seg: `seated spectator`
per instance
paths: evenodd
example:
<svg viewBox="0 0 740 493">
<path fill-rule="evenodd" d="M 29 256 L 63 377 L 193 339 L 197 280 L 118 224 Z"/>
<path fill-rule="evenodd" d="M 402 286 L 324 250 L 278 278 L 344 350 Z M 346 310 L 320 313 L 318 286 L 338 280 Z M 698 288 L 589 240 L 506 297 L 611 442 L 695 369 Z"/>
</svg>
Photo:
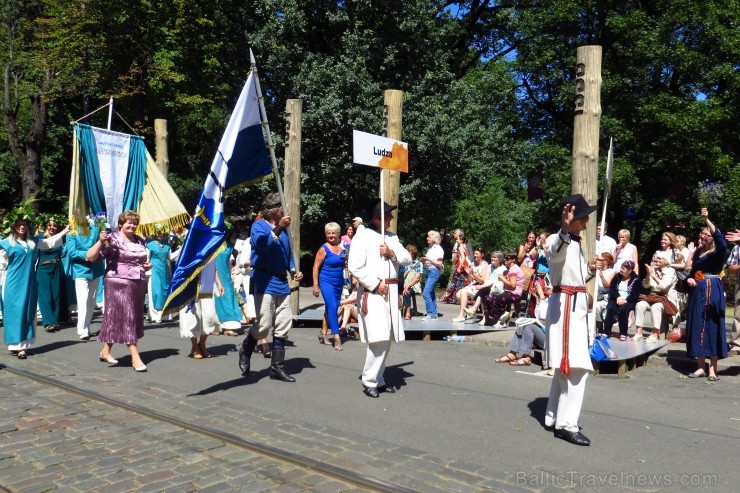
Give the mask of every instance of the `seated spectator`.
<svg viewBox="0 0 740 493">
<path fill-rule="evenodd" d="M 504 283 L 504 291 L 501 295 L 492 293 L 484 299 L 482 303 L 485 317 L 489 320 L 496 320 L 495 328 L 501 328 L 505 327 L 499 321 L 500 317 L 507 312 L 508 306 L 512 303 L 517 303 L 521 298 L 523 290 L 524 280 L 524 273 L 516 263 L 517 254 L 513 252 L 510 252 L 505 255 L 504 259 L 507 270 L 506 275 L 499 275 L 497 279 Z"/>
<path fill-rule="evenodd" d="M 636 306 L 636 327 L 635 334 L 631 340 L 640 342 L 643 338 L 642 332 L 646 319 L 646 313 L 650 311 L 653 329 L 651 335 L 647 338 L 646 343 L 656 343 L 660 334 L 664 314 L 667 308 L 674 315 L 678 308 L 678 293 L 674 290 L 677 278 L 675 269 L 669 266 L 665 256 L 655 254 L 652 265 L 646 265 L 647 274 L 642 285 L 650 290 L 650 296 L 641 296 Z"/>
<path fill-rule="evenodd" d="M 357 305 L 357 290 L 358 282 L 355 278 L 351 278 L 351 286 L 354 288 L 340 301 L 338 313 L 340 326 L 340 334 L 343 330 L 345 334 L 349 335 L 353 331 L 349 326 L 350 321 L 353 320 L 357 321 L 359 317 Z M 353 339 L 359 339 L 358 333 L 353 333 Z"/>
<path fill-rule="evenodd" d="M 486 282 L 490 273 L 490 269 L 488 263 L 484 260 L 485 256 L 485 251 L 479 247 L 474 249 L 474 265 L 466 267 L 469 278 L 469 284 L 457 292 L 456 296 L 459 301 L 460 305 L 458 316 L 450 321 L 455 322 L 464 322 L 468 317 L 467 313 L 463 311 L 467 306 L 469 301 L 475 298 L 481 285 Z"/>
<path fill-rule="evenodd" d="M 505 355 L 494 360 L 497 363 L 507 363 L 513 366 L 529 366 L 531 363 L 531 353 L 534 347 L 541 349 L 545 348 L 545 320 L 547 315 L 548 303 L 548 298 L 551 292 L 546 292 L 538 285 L 536 289 L 538 302 L 535 311 L 537 322 L 524 325 L 518 325 L 514 335 L 509 346 L 509 352 Z"/>
<path fill-rule="evenodd" d="M 506 272 L 506 267 L 504 264 L 504 256 L 502 252 L 496 251 L 491 256 L 491 262 L 488 275 L 487 280 L 478 287 L 473 306 L 469 308 L 465 307 L 463 309 L 466 314 L 472 318 L 475 314 L 482 303 L 482 299 L 492 293 L 503 294 L 503 282 L 498 280 L 498 276 Z M 480 324 L 484 326 L 485 318 L 485 314 Z"/>
<path fill-rule="evenodd" d="M 634 309 L 639 296 L 639 278 L 635 272 L 635 266 L 632 260 L 625 260 L 620 268 L 619 272 L 611 282 L 610 287 L 609 299 L 604 320 L 603 331 L 607 336 L 611 336 L 611 327 L 618 318 L 619 325 L 620 341 L 626 341 L 628 328 L 629 315 Z"/>
<path fill-rule="evenodd" d="M 406 249 L 412 257 L 412 263 L 407 266 L 402 266 L 399 272 L 402 272 L 402 305 L 404 312 L 404 318 L 410 321 L 412 314 L 412 302 L 414 297 L 422 292 L 421 287 L 421 282 L 423 270 L 423 266 L 420 260 L 418 260 L 418 248 L 414 245 L 408 245 Z"/>
<path fill-rule="evenodd" d="M 603 269 L 598 269 L 596 277 L 597 289 L 597 297 L 596 306 L 597 320 L 603 321 L 605 317 L 605 312 L 608 304 L 610 283 L 616 274 L 616 272 L 613 268 L 614 262 L 613 256 L 608 252 L 602 252 L 600 256 L 603 260 Z"/>
</svg>

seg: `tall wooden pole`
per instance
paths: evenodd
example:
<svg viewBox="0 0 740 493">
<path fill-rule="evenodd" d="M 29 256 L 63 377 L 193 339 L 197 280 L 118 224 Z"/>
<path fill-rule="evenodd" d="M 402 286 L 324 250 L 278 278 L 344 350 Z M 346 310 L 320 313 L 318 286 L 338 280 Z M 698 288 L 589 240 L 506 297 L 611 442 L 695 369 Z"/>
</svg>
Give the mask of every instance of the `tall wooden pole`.
<svg viewBox="0 0 740 493">
<path fill-rule="evenodd" d="M 168 133 L 167 120 L 163 119 L 155 119 L 154 123 L 155 137 L 155 159 L 157 167 L 163 176 L 167 179 L 169 165 L 168 148 Z"/>
<path fill-rule="evenodd" d="M 599 132 L 601 112 L 600 93 L 601 87 L 601 68 L 602 50 L 601 46 L 584 46 L 577 49 L 575 106 L 573 148 L 572 183 L 572 193 L 580 193 L 585 197 L 589 204 L 593 205 L 597 203 L 599 136 Z M 595 254 L 595 242 L 597 217 L 594 212 L 589 219 L 586 230 L 583 236 L 586 240 L 582 244 L 586 259 L 592 259 Z"/>
<path fill-rule="evenodd" d="M 403 91 L 397 90 L 385 90 L 384 95 L 383 128 L 382 135 L 397 140 L 401 140 L 402 128 Z M 389 204 L 399 206 L 400 172 L 394 170 L 382 169 L 383 183 L 383 200 Z M 390 230 L 396 232 L 398 221 L 398 211 L 396 211 L 390 225 Z"/>
<path fill-rule="evenodd" d="M 286 204 L 291 217 L 290 231 L 294 241 L 292 247 L 300 254 L 300 226 L 301 222 L 300 195 L 301 155 L 302 123 L 302 99 L 288 99 L 286 103 L 285 115 L 286 121 L 284 185 Z M 290 278 L 292 314 L 299 314 L 299 296 L 298 283 Z M 297 265 L 295 270 L 300 271 L 302 266 Z"/>
</svg>

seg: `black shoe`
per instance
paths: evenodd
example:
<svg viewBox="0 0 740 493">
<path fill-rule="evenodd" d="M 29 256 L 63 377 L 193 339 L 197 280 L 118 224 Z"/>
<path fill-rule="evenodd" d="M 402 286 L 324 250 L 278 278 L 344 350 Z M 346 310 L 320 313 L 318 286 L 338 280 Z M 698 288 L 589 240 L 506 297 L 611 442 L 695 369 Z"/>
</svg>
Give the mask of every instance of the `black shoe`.
<svg viewBox="0 0 740 493">
<path fill-rule="evenodd" d="M 581 446 L 590 446 L 590 440 L 584 435 L 580 431 L 574 432 L 568 431 L 564 429 L 556 429 L 553 435 L 557 438 L 560 438 L 574 444 Z"/>
<path fill-rule="evenodd" d="M 553 432 L 555 428 L 554 425 L 544 425 L 544 429 L 549 432 Z"/>
<path fill-rule="evenodd" d="M 378 398 L 379 396 L 379 389 L 375 387 L 368 387 L 363 385 L 363 390 L 364 394 L 372 398 Z"/>
<path fill-rule="evenodd" d="M 395 393 L 395 388 L 391 387 L 390 388 L 385 385 L 380 385 L 382 386 L 378 386 L 377 389 L 378 393 Z"/>
</svg>

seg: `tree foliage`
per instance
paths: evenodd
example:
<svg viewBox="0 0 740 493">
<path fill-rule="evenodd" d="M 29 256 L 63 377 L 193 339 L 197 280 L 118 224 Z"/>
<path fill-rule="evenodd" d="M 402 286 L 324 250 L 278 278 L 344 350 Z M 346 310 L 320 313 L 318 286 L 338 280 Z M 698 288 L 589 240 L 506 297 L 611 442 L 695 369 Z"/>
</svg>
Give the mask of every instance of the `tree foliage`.
<svg viewBox="0 0 740 493">
<path fill-rule="evenodd" d="M 13 77 L 2 81 L 5 131 L 0 139 L 0 206 L 7 208 L 34 187 L 6 171 L 37 151 L 37 194 L 44 199 L 61 198 L 69 192 L 70 123 L 115 99 L 114 130 L 135 131 L 152 141 L 154 118 L 168 119 L 170 143 L 170 182 L 189 209 L 195 205 L 215 149 L 249 69 L 249 49 L 254 50 L 278 156 L 282 155 L 285 101 L 294 97 L 303 99 L 302 188 L 303 244 L 312 251 L 323 239 L 323 224 L 331 220 L 341 223 L 364 213 L 378 198 L 378 171 L 351 163 L 351 129 L 381 132 L 384 89 L 404 91 L 402 138 L 410 143 L 411 169 L 401 180 L 400 234 L 405 240 L 421 242 L 428 229 L 461 226 L 486 247 L 513 248 L 529 228 L 553 229 L 555 203 L 570 190 L 575 48 L 594 43 L 603 46 L 601 147 L 605 156 L 609 136 L 616 139 L 616 159 L 608 218 L 612 231 L 626 225 L 636 241 L 646 245 L 665 227 L 693 236 L 697 208 L 696 187 L 705 178 L 724 184 L 724 199 L 710 207 L 721 228 L 734 227 L 740 203 L 738 157 L 738 61 L 740 57 L 739 0 L 578 1 L 570 0 L 449 1 L 445 0 L 227 0 L 221 1 L 5 0 L 0 8 L 4 36 L 0 41 L 0 61 Z M 228 213 L 239 214 L 255 206 L 274 185 L 267 183 L 235 193 L 227 202 Z M 544 199 L 526 204 L 527 178 L 535 171 L 543 176 Z M 105 127 L 107 112 L 100 111 L 85 121 Z M 42 140 L 34 127 L 45 113 Z"/>
</svg>

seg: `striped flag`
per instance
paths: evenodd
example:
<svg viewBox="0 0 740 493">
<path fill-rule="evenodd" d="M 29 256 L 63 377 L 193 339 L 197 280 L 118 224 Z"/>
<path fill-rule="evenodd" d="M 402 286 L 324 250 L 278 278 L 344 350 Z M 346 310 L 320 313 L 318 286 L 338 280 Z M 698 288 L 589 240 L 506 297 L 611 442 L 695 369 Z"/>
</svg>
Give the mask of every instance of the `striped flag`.
<svg viewBox="0 0 740 493">
<path fill-rule="evenodd" d="M 264 140 L 254 71 L 249 76 L 229 121 L 211 166 L 192 221 L 177 262 L 170 285 L 167 300 L 163 309 L 164 314 L 176 312 L 196 298 L 200 292 L 198 277 L 206 264 L 213 260 L 224 247 L 225 239 L 224 209 L 225 193 L 234 188 L 260 181 L 272 173 L 271 161 Z"/>
</svg>

